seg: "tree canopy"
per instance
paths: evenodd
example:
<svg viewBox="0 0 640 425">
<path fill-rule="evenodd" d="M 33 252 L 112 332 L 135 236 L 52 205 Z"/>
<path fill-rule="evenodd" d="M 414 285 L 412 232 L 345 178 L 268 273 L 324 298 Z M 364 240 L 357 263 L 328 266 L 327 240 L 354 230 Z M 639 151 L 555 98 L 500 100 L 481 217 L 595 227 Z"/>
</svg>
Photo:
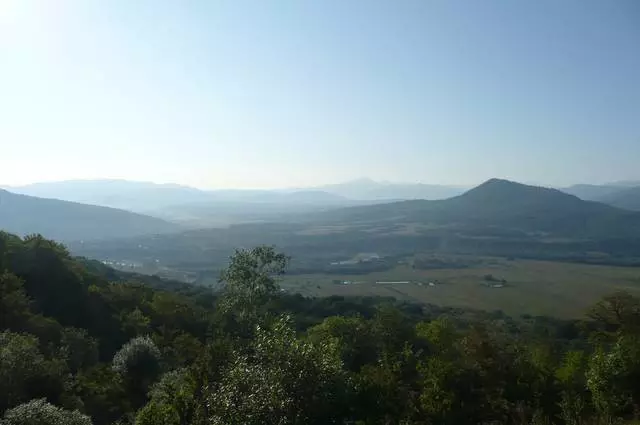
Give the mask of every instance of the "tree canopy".
<svg viewBox="0 0 640 425">
<path fill-rule="evenodd" d="M 238 251 L 221 277 L 224 284 L 220 292 L 148 278 L 122 275 L 70 256 L 63 246 L 38 236 L 22 238 L 0 233 L 0 425 L 94 425 L 335 424 L 590 424 L 634 420 L 640 410 L 640 301 L 627 293 L 611 294 L 592 308 L 581 321 L 566 321 L 545 317 L 513 317 L 485 312 L 406 303 L 391 299 L 343 297 L 311 298 L 280 292 L 277 277 L 286 271 L 287 257 L 271 246 Z"/>
</svg>

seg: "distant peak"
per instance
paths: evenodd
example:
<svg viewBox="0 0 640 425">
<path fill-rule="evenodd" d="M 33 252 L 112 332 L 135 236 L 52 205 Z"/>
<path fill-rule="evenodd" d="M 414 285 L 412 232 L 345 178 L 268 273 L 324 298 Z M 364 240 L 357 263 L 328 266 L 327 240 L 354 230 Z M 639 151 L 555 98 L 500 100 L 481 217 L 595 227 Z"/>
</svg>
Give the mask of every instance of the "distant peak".
<svg viewBox="0 0 640 425">
<path fill-rule="evenodd" d="M 496 178 L 492 178 L 477 186 L 476 189 L 486 187 L 510 187 L 508 186 L 515 187 L 534 187 L 506 179 Z"/>
</svg>

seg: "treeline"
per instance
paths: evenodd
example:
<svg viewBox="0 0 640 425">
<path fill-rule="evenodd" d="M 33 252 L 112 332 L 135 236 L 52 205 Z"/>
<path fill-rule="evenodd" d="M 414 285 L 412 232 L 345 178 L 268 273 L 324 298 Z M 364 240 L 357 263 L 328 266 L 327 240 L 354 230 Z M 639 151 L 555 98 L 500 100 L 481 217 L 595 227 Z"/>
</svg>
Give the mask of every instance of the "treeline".
<svg viewBox="0 0 640 425">
<path fill-rule="evenodd" d="M 116 272 L 95 262 L 72 258 L 63 246 L 38 236 L 21 238 L 0 232 L 0 425 L 134 424 L 141 425 L 268 424 L 602 424 L 635 419 L 640 408 L 640 300 L 622 293 L 604 299 L 589 312 L 589 321 L 564 321 L 540 317 L 510 318 L 501 313 L 442 308 L 403 303 L 388 299 L 332 297 L 318 300 L 280 293 L 276 277 L 284 272 L 289 259 L 268 246 L 236 252 L 222 275 L 225 290 L 215 295 L 202 288 Z"/>
</svg>

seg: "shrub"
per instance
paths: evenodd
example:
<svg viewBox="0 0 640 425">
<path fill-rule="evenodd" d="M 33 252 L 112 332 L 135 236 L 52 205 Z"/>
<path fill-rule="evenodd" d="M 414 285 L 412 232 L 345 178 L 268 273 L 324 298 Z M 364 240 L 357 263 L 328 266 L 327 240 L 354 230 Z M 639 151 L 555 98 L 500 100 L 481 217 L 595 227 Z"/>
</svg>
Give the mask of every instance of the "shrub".
<svg viewBox="0 0 640 425">
<path fill-rule="evenodd" d="M 45 399 L 35 399 L 15 407 L 6 411 L 4 418 L 0 421 L 0 425 L 91 425 L 92 421 L 89 417 L 77 411 L 68 411 L 47 403 Z"/>
<path fill-rule="evenodd" d="M 153 341 L 147 336 L 134 338 L 127 343 L 115 354 L 112 364 L 113 370 L 127 378 L 133 379 L 152 380 L 156 378 L 160 371 L 160 365 L 161 355 L 159 350 Z"/>
</svg>

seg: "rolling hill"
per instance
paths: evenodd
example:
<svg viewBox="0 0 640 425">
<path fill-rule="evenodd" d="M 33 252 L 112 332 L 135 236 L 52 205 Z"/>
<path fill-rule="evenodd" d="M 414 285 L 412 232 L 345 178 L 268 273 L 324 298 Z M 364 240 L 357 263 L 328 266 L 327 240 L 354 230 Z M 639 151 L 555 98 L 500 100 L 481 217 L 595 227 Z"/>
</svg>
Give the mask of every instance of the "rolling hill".
<svg viewBox="0 0 640 425">
<path fill-rule="evenodd" d="M 62 241 L 119 238 L 179 231 L 180 227 L 172 223 L 156 218 L 117 209 L 44 198 L 35 197 L 11 193 L 5 190 L 0 190 L 0 230 L 21 235 L 39 233 L 46 237 Z"/>
<path fill-rule="evenodd" d="M 369 206 L 347 208 L 318 215 L 317 219 L 346 223 L 415 223 L 461 227 L 505 229 L 519 231 L 524 233 L 563 237 L 587 238 L 640 236 L 640 214 L 623 210 L 596 202 L 584 201 L 575 196 L 553 189 L 526 185 L 505 180 L 493 179 L 456 197 L 435 201 L 416 200 Z"/>
</svg>

